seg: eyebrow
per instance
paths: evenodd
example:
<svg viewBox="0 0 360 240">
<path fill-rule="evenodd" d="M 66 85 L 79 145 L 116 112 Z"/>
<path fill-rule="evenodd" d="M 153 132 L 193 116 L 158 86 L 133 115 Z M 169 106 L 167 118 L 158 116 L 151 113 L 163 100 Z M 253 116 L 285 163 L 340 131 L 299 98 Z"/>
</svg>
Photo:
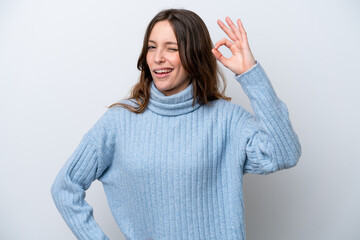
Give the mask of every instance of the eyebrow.
<svg viewBox="0 0 360 240">
<path fill-rule="evenodd" d="M 175 42 L 168 41 L 164 43 L 167 45 L 171 45 L 172 44 L 177 45 L 177 43 Z M 156 43 L 156 42 L 152 40 L 149 40 L 149 42 L 157 44 Z"/>
</svg>

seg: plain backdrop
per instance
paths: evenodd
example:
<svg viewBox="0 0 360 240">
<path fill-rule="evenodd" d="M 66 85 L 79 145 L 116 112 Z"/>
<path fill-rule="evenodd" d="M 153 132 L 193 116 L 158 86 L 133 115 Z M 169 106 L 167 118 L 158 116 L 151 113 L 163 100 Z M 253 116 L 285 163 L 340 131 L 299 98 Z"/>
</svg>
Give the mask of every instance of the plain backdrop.
<svg viewBox="0 0 360 240">
<path fill-rule="evenodd" d="M 106 110 L 109 105 L 127 96 L 130 89 L 138 80 L 139 72 L 136 68 L 137 59 L 141 49 L 144 32 L 147 25 L 157 12 L 165 8 L 185 8 L 195 11 L 206 23 L 214 43 L 227 36 L 217 25 L 217 19 L 224 20 L 227 15 L 234 20 L 240 17 L 247 32 L 251 51 L 266 71 L 278 96 L 288 107 L 293 127 L 298 135 L 302 146 L 302 154 L 297 167 L 263 176 L 248 174 L 244 178 L 246 234 L 248 240 L 294 240 L 315 239 L 319 240 L 360 239 L 360 159 L 359 128 L 360 78 L 358 72 L 360 61 L 360 2 L 356 0 L 313 0 L 291 1 L 287 0 L 199 1 L 188 0 L 167 2 L 159 1 L 88 1 L 0 0 L 0 214 L 0 239 L 46 239 L 59 240 L 75 238 L 58 212 L 51 197 L 50 188 L 57 173 L 78 145 L 82 137 Z M 95 219 L 111 239 L 124 239 L 111 214 L 101 183 L 96 180 L 87 192 L 86 200 L 93 206 Z M 246 95 L 229 70 L 224 69 L 228 84 L 226 94 L 233 98 L 232 102 L 252 111 Z M 222 47 L 223 53 L 229 57 L 229 52 Z"/>
</svg>

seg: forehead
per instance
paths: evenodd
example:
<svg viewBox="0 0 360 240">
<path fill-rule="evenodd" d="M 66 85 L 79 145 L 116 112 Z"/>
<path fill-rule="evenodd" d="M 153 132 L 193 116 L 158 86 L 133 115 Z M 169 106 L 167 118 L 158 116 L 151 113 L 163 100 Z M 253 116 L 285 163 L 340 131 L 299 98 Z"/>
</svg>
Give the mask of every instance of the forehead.
<svg viewBox="0 0 360 240">
<path fill-rule="evenodd" d="M 177 42 L 176 39 L 176 37 L 172 27 L 169 21 L 165 20 L 164 21 L 160 21 L 156 23 L 151 31 L 149 38 L 149 41 L 154 42 L 160 42 L 158 43 L 165 42 Z"/>
</svg>

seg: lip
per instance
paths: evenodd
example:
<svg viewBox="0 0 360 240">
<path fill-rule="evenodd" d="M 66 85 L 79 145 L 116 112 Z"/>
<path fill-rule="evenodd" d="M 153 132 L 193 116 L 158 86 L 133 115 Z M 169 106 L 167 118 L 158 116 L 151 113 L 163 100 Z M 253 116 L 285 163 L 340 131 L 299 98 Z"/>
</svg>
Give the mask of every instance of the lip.
<svg viewBox="0 0 360 240">
<path fill-rule="evenodd" d="M 175 68 L 166 67 L 162 67 L 164 68 L 157 68 L 153 69 L 154 73 L 155 71 L 164 70 L 172 70 Z"/>
<path fill-rule="evenodd" d="M 168 77 L 172 73 L 174 69 L 172 68 L 155 68 L 157 69 L 153 69 L 153 72 L 157 78 L 162 79 Z M 154 71 L 158 71 L 159 70 L 172 70 L 171 72 L 167 73 L 157 73 Z"/>
</svg>

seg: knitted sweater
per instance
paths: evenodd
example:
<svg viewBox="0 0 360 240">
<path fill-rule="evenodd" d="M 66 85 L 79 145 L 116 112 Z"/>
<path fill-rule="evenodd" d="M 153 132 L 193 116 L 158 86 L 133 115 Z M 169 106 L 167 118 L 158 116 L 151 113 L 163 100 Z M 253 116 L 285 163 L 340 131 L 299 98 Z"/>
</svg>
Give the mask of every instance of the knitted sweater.
<svg viewBox="0 0 360 240">
<path fill-rule="evenodd" d="M 53 199 L 61 215 L 78 239 L 109 239 L 93 218 L 92 208 L 85 200 L 85 192 L 96 178 L 103 184 L 110 208 L 117 223 L 126 238 L 131 240 L 212 239 L 216 240 L 245 239 L 243 185 L 243 175 L 247 173 L 265 174 L 295 166 L 301 154 L 301 146 L 297 135 L 293 130 L 286 105 L 278 98 L 267 76 L 258 61 L 248 72 L 234 76 L 248 96 L 255 115 L 236 104 L 220 99 L 201 106 L 197 101 L 193 107 L 193 88 L 192 84 L 179 93 L 169 96 L 162 94 L 152 82 L 150 102 L 147 109 L 141 114 L 136 114 L 122 107 L 109 108 L 84 136 L 76 149 L 59 172 L 51 188 Z M 135 104 L 128 100 L 121 100 L 126 103 Z"/>
</svg>

